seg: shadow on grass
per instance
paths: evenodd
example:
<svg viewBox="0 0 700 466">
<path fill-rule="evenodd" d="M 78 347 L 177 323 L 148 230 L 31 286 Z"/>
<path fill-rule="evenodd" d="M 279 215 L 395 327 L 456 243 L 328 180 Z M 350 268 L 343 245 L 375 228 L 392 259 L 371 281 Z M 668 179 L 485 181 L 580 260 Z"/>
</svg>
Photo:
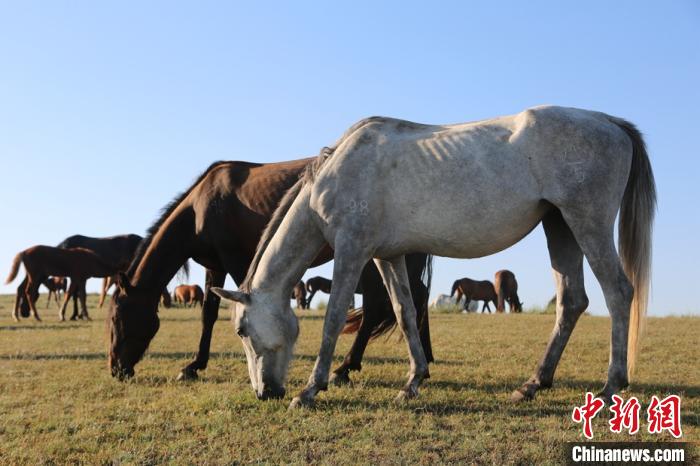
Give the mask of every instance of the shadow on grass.
<svg viewBox="0 0 700 466">
<path fill-rule="evenodd" d="M 67 330 L 79 328 L 84 328 L 89 326 L 89 322 L 83 322 L 83 324 L 77 323 L 55 324 L 47 324 L 37 323 L 34 325 L 16 325 L 4 326 L 0 327 L 0 332 L 5 331 L 30 330 Z"/>
</svg>

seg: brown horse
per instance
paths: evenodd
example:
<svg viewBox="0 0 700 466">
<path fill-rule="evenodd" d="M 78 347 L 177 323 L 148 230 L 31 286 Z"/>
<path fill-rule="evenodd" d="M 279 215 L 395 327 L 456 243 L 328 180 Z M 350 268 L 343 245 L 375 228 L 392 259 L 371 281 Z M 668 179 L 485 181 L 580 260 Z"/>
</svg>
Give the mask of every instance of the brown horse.
<svg viewBox="0 0 700 466">
<path fill-rule="evenodd" d="M 297 308 L 302 309 L 309 309 L 309 304 L 306 299 L 306 289 L 305 285 L 303 281 L 299 281 L 294 287 L 292 292 L 291 299 L 297 300 L 296 301 Z"/>
<path fill-rule="evenodd" d="M 188 285 L 184 284 L 176 287 L 173 294 L 173 300 L 175 303 L 182 304 L 188 307 L 193 307 L 198 303 L 202 308 L 204 293 L 199 285 Z"/>
<path fill-rule="evenodd" d="M 522 312 L 522 304 L 520 301 L 517 293 L 518 287 L 517 281 L 514 274 L 508 270 L 501 270 L 495 273 L 494 285 L 498 296 L 497 312 L 505 312 L 505 302 L 509 304 L 511 313 L 518 313 Z"/>
<path fill-rule="evenodd" d="M 172 300 L 167 288 L 164 288 L 164 289 L 161 295 L 161 299 L 160 302 L 162 306 L 166 308 L 170 308 L 172 305 Z"/>
<path fill-rule="evenodd" d="M 479 301 L 483 301 L 482 314 L 486 309 L 490 313 L 489 301 L 493 302 L 495 307 L 497 302 L 497 295 L 493 284 L 489 281 L 475 281 L 468 278 L 463 278 L 455 281 L 452 287 L 451 297 L 457 294 L 456 301 L 458 304 L 464 295 L 465 300 L 464 308 L 467 312 L 469 304 L 471 300 Z"/>
<path fill-rule="evenodd" d="M 56 303 L 59 308 L 61 307 L 59 300 L 61 297 L 61 292 L 65 293 L 67 289 L 67 279 L 64 277 L 49 277 L 41 283 L 48 289 L 47 310 L 50 306 L 52 295 Z"/>
<path fill-rule="evenodd" d="M 313 298 L 318 291 L 328 294 L 330 294 L 332 285 L 332 280 L 323 277 L 318 276 L 310 278 L 306 281 L 306 291 L 309 293 L 307 301 L 307 308 L 310 307 L 311 302 Z"/>
<path fill-rule="evenodd" d="M 141 236 L 134 234 L 126 234 L 107 237 L 91 237 L 78 234 L 64 239 L 57 247 L 63 249 L 75 248 L 79 247 L 93 251 L 103 262 L 112 266 L 117 270 L 126 270 L 142 238 Z M 26 285 L 26 279 L 20 283 L 17 289 L 17 293 L 21 297 L 19 301 L 21 313 L 23 317 L 29 317 L 29 306 L 23 298 Z M 109 277 L 104 277 L 100 298 L 99 305 L 101 308 L 106 292 L 110 285 Z M 85 294 L 84 284 L 82 289 L 73 295 L 77 298 L 81 294 Z M 74 310 L 77 309 L 77 302 L 74 298 Z"/>
<path fill-rule="evenodd" d="M 65 309 L 70 298 L 77 294 L 82 304 L 82 313 L 80 317 L 89 319 L 85 300 L 84 285 L 86 280 L 91 277 L 105 277 L 115 273 L 114 268 L 108 264 L 104 263 L 94 252 L 81 248 L 62 249 L 48 246 L 39 245 L 27 249 L 17 254 L 14 258 L 10 272 L 5 283 L 9 284 L 16 278 L 20 264 L 24 265 L 26 273 L 26 284 L 23 295 L 30 307 L 32 313 L 36 320 L 41 320 L 37 312 L 35 304 L 39 285 L 51 275 L 70 277 L 71 282 L 67 291 L 59 314 L 60 320 L 65 320 Z M 13 313 L 13 318 L 18 321 L 19 296 L 18 294 Z M 77 308 L 74 308 L 73 321 L 77 318 Z"/>
<path fill-rule="evenodd" d="M 109 264 L 118 271 L 125 271 L 128 267 L 135 252 L 143 238 L 135 234 L 126 234 L 107 237 L 91 237 L 77 234 L 69 237 L 63 240 L 58 246 L 60 248 L 73 248 L 78 247 L 91 250 L 105 263 Z M 108 288 L 113 284 L 109 277 L 104 277 L 98 305 L 102 308 Z"/>
<path fill-rule="evenodd" d="M 253 257 L 261 234 L 286 191 L 295 184 L 313 158 L 270 164 L 243 162 L 217 162 L 210 166 L 191 187 L 167 206 L 160 217 L 149 230 L 147 238 L 142 242 L 128 271 L 120 276 L 118 289 L 113 296 L 109 319 L 110 334 L 109 364 L 113 376 L 121 378 L 133 375 L 135 367 L 160 327 L 156 310 L 160 292 L 185 262 L 191 258 L 206 268 L 206 282 L 199 349 L 194 360 L 181 370 L 180 379 L 197 378 L 197 371 L 207 368 L 213 326 L 218 317 L 220 298 L 209 291 L 212 286 L 222 287 L 227 273 L 238 283 L 242 283 Z M 336 371 L 336 383 L 349 382 L 349 370 L 360 370 L 363 353 L 370 339 L 393 328 L 396 321 L 387 293 L 376 267 L 370 262 L 363 273 L 362 280 L 364 312 L 352 314 L 348 321 L 348 326 L 360 326 L 350 354 Z M 424 317 L 427 307 L 431 258 L 424 254 L 414 254 L 407 259 L 408 273 L 421 327 L 422 342 L 427 358 L 432 361 L 428 322 Z M 332 259 L 332 251 L 327 245 L 314 263 L 319 264 Z"/>
</svg>

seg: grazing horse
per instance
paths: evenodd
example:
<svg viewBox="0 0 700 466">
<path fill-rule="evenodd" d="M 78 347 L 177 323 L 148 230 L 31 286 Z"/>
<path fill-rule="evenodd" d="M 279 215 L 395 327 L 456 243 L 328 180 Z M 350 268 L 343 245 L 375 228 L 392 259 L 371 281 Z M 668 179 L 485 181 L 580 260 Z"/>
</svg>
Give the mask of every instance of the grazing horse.
<svg viewBox="0 0 700 466">
<path fill-rule="evenodd" d="M 468 278 L 463 278 L 455 281 L 452 287 L 450 298 L 457 293 L 456 302 L 460 302 L 463 296 L 465 299 L 464 310 L 468 311 L 469 304 L 472 300 L 479 301 L 483 301 L 482 313 L 487 310 L 491 313 L 489 305 L 489 301 L 493 302 L 495 307 L 497 298 L 493 283 L 489 281 L 475 281 Z"/>
<path fill-rule="evenodd" d="M 161 294 L 161 298 L 160 303 L 166 308 L 170 308 L 172 305 L 172 299 L 167 289 L 168 288 L 164 288 L 162 293 Z"/>
<path fill-rule="evenodd" d="M 509 304 L 511 313 L 522 313 L 522 304 L 517 294 L 518 284 L 514 274 L 508 270 L 501 270 L 495 273 L 494 281 L 496 290 L 498 297 L 497 312 L 505 312 L 505 301 Z"/>
<path fill-rule="evenodd" d="M 110 332 L 109 365 L 112 375 L 121 379 L 134 375 L 134 367 L 142 357 L 159 328 L 159 321 L 156 310 L 160 292 L 175 274 L 181 265 L 191 258 L 206 268 L 206 282 L 199 349 L 195 357 L 178 375 L 181 380 L 197 378 L 197 371 L 207 368 L 213 326 L 217 320 L 220 300 L 216 294 L 208 292 L 212 286 L 222 286 L 227 273 L 238 283 L 242 283 L 253 258 L 262 232 L 286 191 L 295 184 L 313 159 L 269 164 L 242 162 L 217 162 L 210 166 L 190 188 L 169 204 L 148 232 L 147 238 L 142 242 L 127 272 L 120 275 L 117 291 L 113 294 L 108 321 Z M 374 264 L 369 263 L 362 274 L 363 290 L 363 314 L 352 314 L 360 323 L 353 346 L 343 362 L 335 371 L 335 384 L 349 383 L 349 371 L 360 370 L 364 350 L 371 339 L 392 328 L 396 321 L 385 288 Z M 407 256 L 409 278 L 421 324 L 421 341 L 428 359 L 432 360 L 428 319 L 423 317 L 427 311 L 427 297 L 431 273 L 431 258 L 423 253 Z M 316 252 L 318 265 L 332 258 L 332 250 L 322 244 Z M 288 306 L 292 288 L 300 279 L 300 275 L 285 292 Z"/>
<path fill-rule="evenodd" d="M 58 246 L 60 248 L 73 248 L 78 247 L 91 250 L 100 257 L 103 262 L 110 264 L 118 271 L 123 271 L 128 267 L 135 252 L 143 238 L 135 234 L 126 234 L 107 237 L 91 237 L 77 234 L 69 237 L 63 240 Z M 104 277 L 99 299 L 98 306 L 102 308 L 108 288 L 113 284 L 111 277 Z"/>
<path fill-rule="evenodd" d="M 310 303 L 306 299 L 306 288 L 304 282 L 300 280 L 294 287 L 292 291 L 291 299 L 296 300 L 297 308 L 302 309 L 309 309 Z"/>
<path fill-rule="evenodd" d="M 9 284 L 15 279 L 21 263 L 23 264 L 26 272 L 26 286 L 24 290 L 24 297 L 27 301 L 35 319 L 41 321 L 35 306 L 38 287 L 47 278 L 51 275 L 69 277 L 71 283 L 65 295 L 64 301 L 59 314 L 60 320 L 65 320 L 65 310 L 68 302 L 72 296 L 78 295 L 82 306 L 81 318 L 89 319 L 85 300 L 84 285 L 86 280 L 91 277 L 105 277 L 116 273 L 115 269 L 109 264 L 104 263 L 99 256 L 90 250 L 81 248 L 62 249 L 49 246 L 38 245 L 27 249 L 17 254 L 14 259 L 7 279 L 5 283 Z M 18 321 L 17 311 L 18 306 L 16 302 L 13 318 Z M 73 321 L 77 318 L 77 308 L 74 308 Z M 20 298 L 18 294 L 16 301 Z"/>
<path fill-rule="evenodd" d="M 53 296 L 56 303 L 59 308 L 61 307 L 59 300 L 61 297 L 61 292 L 65 293 L 67 289 L 67 279 L 64 277 L 47 277 L 42 283 L 48 290 L 47 309 L 49 308 L 51 301 L 51 297 Z"/>
<path fill-rule="evenodd" d="M 289 310 L 288 294 L 312 262 L 320 248 L 328 242 L 334 250 L 333 286 L 325 318 L 320 351 L 306 387 L 292 401 L 291 407 L 312 404 L 317 393 L 326 389 L 335 345 L 345 321 L 345 306 L 353 293 L 364 264 L 373 257 L 387 287 L 401 329 L 409 347 L 410 369 L 408 382 L 399 393 L 398 400 L 415 397 L 429 367 L 420 344 L 404 255 L 416 251 L 456 258 L 474 258 L 493 254 L 517 243 L 542 221 L 557 285 L 557 320 L 545 353 L 533 377 L 512 395 L 513 400 L 532 398 L 538 389 L 551 386 L 555 369 L 577 319 L 589 303 L 583 287 L 583 261 L 584 255 L 602 288 L 612 321 L 611 348 L 607 381 L 601 395 L 606 398 L 627 386 L 648 297 L 652 224 L 656 205 L 655 184 L 642 136 L 632 123 L 606 114 L 578 109 L 547 106 L 532 108 L 515 115 L 476 122 L 450 125 L 425 125 L 377 116 L 361 121 L 349 129 L 334 147 L 324 149 L 306 176 L 285 197 L 263 235 L 249 272 L 239 291 L 214 290 L 233 302 L 232 317 L 246 350 L 252 385 L 257 393 L 270 387 L 282 393 L 298 330 L 297 317 Z M 618 210 L 620 255 L 616 250 L 613 232 Z"/>
<path fill-rule="evenodd" d="M 182 304 L 188 307 L 194 307 L 197 303 L 201 307 L 203 304 L 204 293 L 199 285 L 188 285 L 184 284 L 176 287 L 173 294 L 173 301 L 179 304 Z"/>
<path fill-rule="evenodd" d="M 308 279 L 306 283 L 306 291 L 309 293 L 307 301 L 307 308 L 310 307 L 311 302 L 316 293 L 320 291 L 327 294 L 331 294 L 332 280 L 323 277 L 317 276 Z"/>
</svg>

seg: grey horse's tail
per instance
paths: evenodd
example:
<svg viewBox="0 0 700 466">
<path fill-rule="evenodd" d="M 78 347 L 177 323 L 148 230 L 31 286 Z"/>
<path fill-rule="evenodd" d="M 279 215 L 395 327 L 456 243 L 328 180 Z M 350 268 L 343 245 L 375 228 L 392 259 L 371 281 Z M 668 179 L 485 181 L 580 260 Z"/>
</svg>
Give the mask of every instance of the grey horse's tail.
<svg viewBox="0 0 700 466">
<path fill-rule="evenodd" d="M 16 277 L 18 273 L 20 265 L 22 261 L 24 256 L 24 252 L 19 252 L 14 258 L 12 263 L 10 272 L 4 284 L 10 284 Z"/>
<path fill-rule="evenodd" d="M 619 251 L 625 273 L 634 287 L 634 294 L 631 306 L 628 345 L 628 374 L 632 373 L 635 365 L 640 337 L 642 331 L 647 308 L 650 284 L 653 222 L 656 209 L 656 191 L 654 177 L 643 137 L 633 123 L 613 117 L 612 121 L 626 133 L 633 145 L 633 155 L 630 172 L 620 209 L 618 238 L 619 242 Z"/>
</svg>

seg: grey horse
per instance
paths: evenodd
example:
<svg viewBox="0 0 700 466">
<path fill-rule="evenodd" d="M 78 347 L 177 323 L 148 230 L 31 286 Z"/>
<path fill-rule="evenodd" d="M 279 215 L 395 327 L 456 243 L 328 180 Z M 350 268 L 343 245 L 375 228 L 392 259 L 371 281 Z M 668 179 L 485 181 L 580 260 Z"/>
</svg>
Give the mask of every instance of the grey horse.
<svg viewBox="0 0 700 466">
<path fill-rule="evenodd" d="M 255 258 L 239 291 L 215 290 L 221 297 L 234 301 L 231 315 L 246 352 L 251 381 L 255 392 L 282 395 L 299 325 L 287 298 L 326 241 L 335 251 L 333 286 L 324 323 L 321 348 L 308 383 L 289 407 L 313 404 L 316 393 L 327 388 L 333 352 L 344 323 L 346 311 L 364 264 L 372 257 L 379 268 L 410 353 L 409 380 L 396 399 L 415 398 L 421 381 L 428 376 L 428 366 L 420 342 L 404 259 L 407 253 L 420 252 L 456 258 L 476 258 L 496 253 L 518 242 L 541 222 L 546 235 L 557 291 L 557 317 L 547 348 L 533 376 L 511 395 L 514 401 L 533 398 L 538 389 L 551 386 L 555 369 L 577 320 L 588 304 L 583 281 L 583 260 L 585 256 L 601 286 L 612 321 L 611 346 L 607 381 L 600 395 L 608 398 L 628 385 L 628 377 L 634 363 L 639 333 L 647 306 L 650 270 L 652 225 L 656 204 L 654 179 L 643 139 L 632 123 L 599 112 L 543 105 L 512 115 L 477 122 L 449 125 L 426 125 L 382 117 L 367 118 L 352 126 L 332 148 L 325 148 L 304 177 L 287 193 L 260 241 Z M 619 210 L 619 256 L 614 243 L 614 223 Z"/>
</svg>

